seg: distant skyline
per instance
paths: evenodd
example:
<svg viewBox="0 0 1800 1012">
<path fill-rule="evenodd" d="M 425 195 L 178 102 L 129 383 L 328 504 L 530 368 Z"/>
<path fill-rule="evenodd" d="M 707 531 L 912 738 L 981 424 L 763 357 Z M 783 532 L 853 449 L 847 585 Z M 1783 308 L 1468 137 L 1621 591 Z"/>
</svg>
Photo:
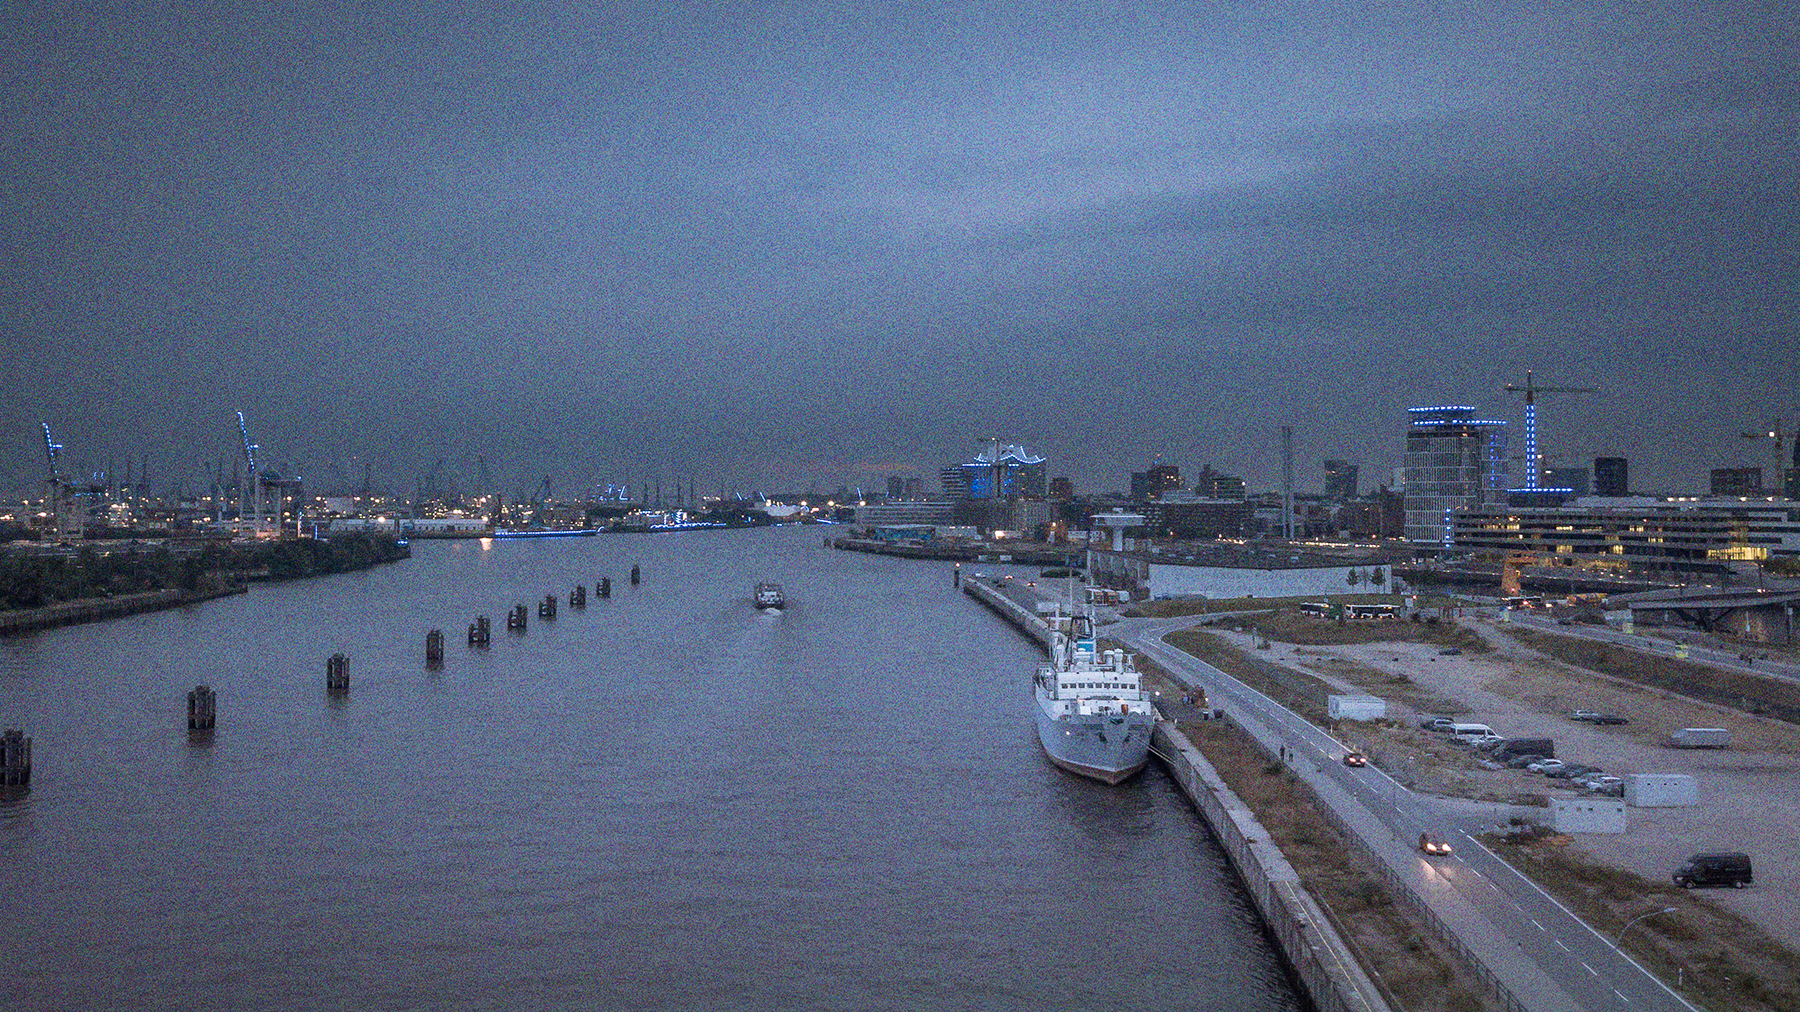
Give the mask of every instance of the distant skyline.
<svg viewBox="0 0 1800 1012">
<path fill-rule="evenodd" d="M 1400 465 L 1407 406 L 1462 402 L 1509 422 L 1520 454 L 1522 398 L 1500 390 L 1534 368 L 1541 383 L 1600 389 L 1540 400 L 1541 439 L 1551 467 L 1626 456 L 1636 489 L 1704 492 L 1712 467 L 1773 466 L 1774 447 L 1739 436 L 1800 414 L 1800 5 L 1517 3 L 1467 7 L 1319 4 L 914 5 L 833 11 L 780 3 L 677 10 L 647 3 L 338 9 L 15 4 L 0 22 L 13 63 L 0 82 L 0 221 L 7 257 L 0 293 L 9 396 L 0 399 L 0 490 L 34 495 L 44 476 L 40 424 L 48 421 L 74 468 L 141 458 L 193 481 L 240 452 L 233 413 L 243 410 L 268 462 L 325 482 L 372 473 L 404 493 L 435 465 L 471 477 L 481 453 L 503 487 L 696 481 L 700 490 L 883 489 L 890 473 L 934 477 L 993 437 L 1028 446 L 1085 493 L 1118 489 L 1159 456 L 1191 475 L 1208 463 L 1263 490 L 1280 484 L 1280 426 L 1293 426 L 1298 487 L 1321 488 L 1323 458 L 1358 464 L 1366 491 Z"/>
</svg>

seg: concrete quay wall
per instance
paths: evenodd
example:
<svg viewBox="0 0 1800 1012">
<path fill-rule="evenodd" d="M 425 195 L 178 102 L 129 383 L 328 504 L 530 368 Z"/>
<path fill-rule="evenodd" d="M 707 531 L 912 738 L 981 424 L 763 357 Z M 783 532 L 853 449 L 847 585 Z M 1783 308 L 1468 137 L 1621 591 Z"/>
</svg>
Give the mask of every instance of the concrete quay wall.
<svg viewBox="0 0 1800 1012">
<path fill-rule="evenodd" d="M 1388 1012 L 1392 1007 L 1360 966 L 1322 908 L 1317 905 L 1252 811 L 1234 794 L 1189 740 L 1168 722 L 1159 722 L 1153 740 L 1153 751 L 1208 824 L 1242 878 L 1256 906 L 1301 983 L 1320 1012 Z"/>
<path fill-rule="evenodd" d="M 1026 635 L 1039 643 L 1048 653 L 1052 645 L 1050 628 L 1035 611 L 1026 607 L 1005 592 L 980 580 L 966 579 L 963 583 L 964 592 L 987 606 Z"/>
<path fill-rule="evenodd" d="M 1298 876 L 1251 811 L 1241 802 L 1187 739 L 1166 722 L 1158 722 L 1152 749 L 1213 830 L 1248 888 L 1262 916 L 1319 1012 L 1390 1012 L 1391 1006 L 1354 958 L 1326 915 L 1301 885 Z M 966 580 L 963 591 L 1048 648 L 1052 632 L 1039 615 L 1002 589 L 979 580 Z"/>
</svg>

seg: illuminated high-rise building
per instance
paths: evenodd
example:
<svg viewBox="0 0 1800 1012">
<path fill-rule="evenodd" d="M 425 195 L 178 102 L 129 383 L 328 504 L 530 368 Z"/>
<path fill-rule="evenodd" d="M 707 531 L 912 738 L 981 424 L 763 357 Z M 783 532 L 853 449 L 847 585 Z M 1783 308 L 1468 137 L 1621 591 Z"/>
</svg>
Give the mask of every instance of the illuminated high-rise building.
<svg viewBox="0 0 1800 1012">
<path fill-rule="evenodd" d="M 1507 446 L 1505 422 L 1476 418 L 1476 408 L 1469 406 L 1411 407 L 1405 441 L 1405 538 L 1419 546 L 1451 551 L 1454 547 L 1453 513 L 1459 509 L 1504 505 L 1506 501 Z"/>
</svg>

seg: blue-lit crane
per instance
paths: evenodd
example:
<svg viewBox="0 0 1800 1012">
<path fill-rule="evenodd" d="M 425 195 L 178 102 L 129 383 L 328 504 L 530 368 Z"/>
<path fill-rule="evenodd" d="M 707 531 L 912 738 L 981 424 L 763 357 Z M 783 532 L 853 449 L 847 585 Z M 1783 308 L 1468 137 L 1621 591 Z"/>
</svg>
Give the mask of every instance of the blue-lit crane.
<svg viewBox="0 0 1800 1012">
<path fill-rule="evenodd" d="M 62 542 L 82 540 L 85 536 L 86 526 L 85 508 L 79 507 L 77 496 L 97 496 L 105 492 L 105 486 L 97 482 L 73 483 L 64 478 L 61 469 L 61 455 L 64 447 L 53 440 L 50 428 L 46 421 L 42 426 L 48 472 L 46 480 L 48 504 L 50 508 L 54 541 Z"/>
<path fill-rule="evenodd" d="M 1598 388 L 1586 387 L 1557 387 L 1536 385 L 1532 369 L 1528 369 L 1525 385 L 1508 384 L 1501 389 L 1506 392 L 1525 392 L 1525 446 L 1527 489 L 1538 489 L 1543 471 L 1543 459 L 1538 450 L 1535 402 L 1535 395 L 1542 393 L 1587 393 L 1598 392 Z"/>
<path fill-rule="evenodd" d="M 248 477 L 243 489 L 244 501 L 240 510 L 240 532 L 243 528 L 243 518 L 246 512 L 251 519 L 250 533 L 254 536 L 262 532 L 263 500 L 261 474 L 256 455 L 260 447 L 250 441 L 243 412 L 238 411 L 236 417 L 242 440 L 243 453 L 248 467 Z"/>
</svg>

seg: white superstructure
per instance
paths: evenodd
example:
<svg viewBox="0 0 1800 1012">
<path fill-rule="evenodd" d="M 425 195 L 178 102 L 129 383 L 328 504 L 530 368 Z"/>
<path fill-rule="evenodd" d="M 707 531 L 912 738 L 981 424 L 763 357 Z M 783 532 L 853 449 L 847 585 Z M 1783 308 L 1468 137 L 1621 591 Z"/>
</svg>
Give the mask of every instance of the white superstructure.
<svg viewBox="0 0 1800 1012">
<path fill-rule="evenodd" d="M 1039 667 L 1034 686 L 1039 737 L 1048 757 L 1061 768 L 1111 784 L 1121 782 L 1144 768 L 1156 717 L 1151 698 L 1143 689 L 1141 676 L 1123 649 L 1099 651 L 1090 615 L 1054 618 L 1052 661 Z"/>
</svg>

